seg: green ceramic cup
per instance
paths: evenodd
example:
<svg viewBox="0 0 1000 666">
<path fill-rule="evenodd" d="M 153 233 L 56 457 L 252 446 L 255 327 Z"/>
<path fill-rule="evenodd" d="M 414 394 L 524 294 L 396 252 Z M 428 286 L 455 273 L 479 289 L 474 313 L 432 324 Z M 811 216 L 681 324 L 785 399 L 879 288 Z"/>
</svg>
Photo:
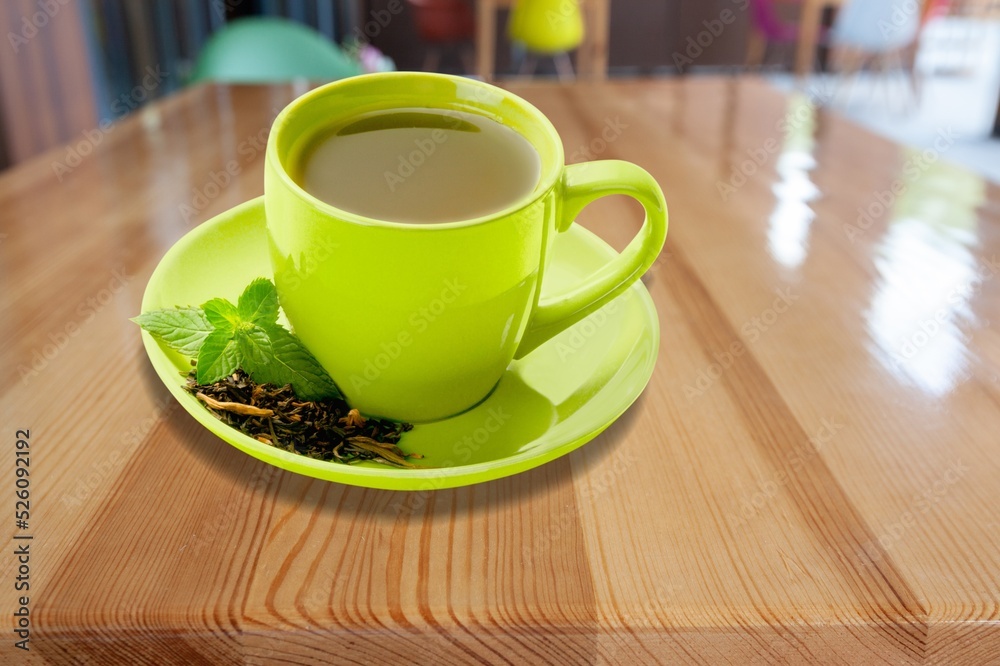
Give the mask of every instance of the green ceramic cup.
<svg viewBox="0 0 1000 666">
<path fill-rule="evenodd" d="M 462 412 L 487 397 L 510 363 L 615 298 L 644 273 L 658 255 L 667 233 L 667 212 L 661 189 L 646 171 L 626 161 L 603 161 L 565 166 L 561 140 L 549 120 L 529 103 L 506 91 L 478 81 L 427 73 L 389 73 L 354 77 L 320 87 L 296 99 L 277 116 L 266 148 L 265 205 L 271 260 L 280 302 L 295 332 L 334 379 L 351 404 L 367 414 L 415 422 L 433 421 Z M 541 158 L 541 177 L 533 192 L 497 213 L 476 219 L 435 224 L 408 224 L 371 219 L 339 209 L 310 195 L 297 183 L 305 151 L 329 125 L 368 112 L 415 107 L 462 111 L 488 117 L 516 130 L 534 146 Z M 612 194 L 627 194 L 640 202 L 647 213 L 642 229 L 622 254 L 569 293 L 539 299 L 549 251 L 555 236 L 569 228 L 578 212 L 592 200 Z"/>
</svg>

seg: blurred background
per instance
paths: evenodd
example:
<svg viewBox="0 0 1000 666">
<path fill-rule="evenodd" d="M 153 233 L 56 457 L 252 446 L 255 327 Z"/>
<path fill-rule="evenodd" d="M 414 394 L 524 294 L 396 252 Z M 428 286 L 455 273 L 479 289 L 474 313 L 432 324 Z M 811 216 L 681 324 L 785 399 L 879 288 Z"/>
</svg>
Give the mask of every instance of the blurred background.
<svg viewBox="0 0 1000 666">
<path fill-rule="evenodd" d="M 0 60 L 0 167 L 4 168 L 93 132 L 185 87 L 211 81 L 242 83 L 302 80 L 327 81 L 368 71 L 431 70 L 501 80 L 517 77 L 553 78 L 565 83 L 614 77 L 670 77 L 721 74 L 767 76 L 777 87 L 803 90 L 817 103 L 833 107 L 894 140 L 917 147 L 931 146 L 942 127 L 951 127 L 958 139 L 948 158 L 1000 182 L 1000 0 L 401 0 L 8 0 L 0 10 L 0 23 L 5 41 Z"/>
</svg>

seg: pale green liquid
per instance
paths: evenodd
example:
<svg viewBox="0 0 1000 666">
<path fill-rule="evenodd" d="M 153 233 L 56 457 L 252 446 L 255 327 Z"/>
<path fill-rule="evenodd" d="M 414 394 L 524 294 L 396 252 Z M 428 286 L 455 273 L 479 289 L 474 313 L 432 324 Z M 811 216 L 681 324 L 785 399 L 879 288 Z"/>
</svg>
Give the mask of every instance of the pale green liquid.
<svg viewBox="0 0 1000 666">
<path fill-rule="evenodd" d="M 490 119 L 468 113 L 427 109 L 405 109 L 364 116 L 322 137 L 307 151 L 299 184 L 312 195 L 343 210 L 379 220 L 418 224 L 468 220 L 500 211 L 531 193 L 539 182 L 540 158 L 529 142 L 515 131 Z"/>
</svg>

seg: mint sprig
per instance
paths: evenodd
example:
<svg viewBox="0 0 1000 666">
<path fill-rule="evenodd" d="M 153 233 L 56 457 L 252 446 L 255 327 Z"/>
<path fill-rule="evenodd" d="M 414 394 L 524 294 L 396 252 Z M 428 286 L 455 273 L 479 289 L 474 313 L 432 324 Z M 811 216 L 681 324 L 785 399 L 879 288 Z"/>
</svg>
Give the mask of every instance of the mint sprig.
<svg viewBox="0 0 1000 666">
<path fill-rule="evenodd" d="M 290 384 L 297 395 L 304 400 L 317 400 L 342 396 L 333 381 L 312 355 L 293 334 L 278 323 L 278 299 L 274 284 L 268 278 L 257 278 L 245 289 L 235 305 L 226 299 L 216 298 L 206 302 L 200 308 L 180 307 L 144 313 L 132 320 L 160 341 L 184 355 L 196 359 L 196 378 L 199 384 L 211 384 L 242 368 L 254 381 L 282 386 Z"/>
<path fill-rule="evenodd" d="M 214 329 L 202 309 L 189 307 L 181 308 L 176 308 L 141 314 L 132 320 L 154 336 L 182 354 L 193 358 L 197 356 L 204 341 Z"/>
</svg>

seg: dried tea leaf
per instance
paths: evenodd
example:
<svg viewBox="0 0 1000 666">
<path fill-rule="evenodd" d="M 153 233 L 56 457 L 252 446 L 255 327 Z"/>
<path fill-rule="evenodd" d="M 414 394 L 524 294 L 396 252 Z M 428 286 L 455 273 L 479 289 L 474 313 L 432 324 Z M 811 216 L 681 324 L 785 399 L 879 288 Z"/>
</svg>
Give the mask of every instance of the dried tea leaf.
<svg viewBox="0 0 1000 666">
<path fill-rule="evenodd" d="M 351 409 L 341 398 L 329 398 L 317 401 L 302 400 L 290 387 L 258 383 L 241 369 L 210 384 L 200 385 L 193 371 L 188 378 L 187 389 L 194 394 L 221 420 L 260 442 L 315 459 L 351 464 L 367 460 L 404 468 L 416 467 L 408 458 L 423 458 L 417 454 L 407 454 L 397 446 L 403 434 L 413 427 L 409 424 L 373 418 L 348 418 Z"/>
</svg>

